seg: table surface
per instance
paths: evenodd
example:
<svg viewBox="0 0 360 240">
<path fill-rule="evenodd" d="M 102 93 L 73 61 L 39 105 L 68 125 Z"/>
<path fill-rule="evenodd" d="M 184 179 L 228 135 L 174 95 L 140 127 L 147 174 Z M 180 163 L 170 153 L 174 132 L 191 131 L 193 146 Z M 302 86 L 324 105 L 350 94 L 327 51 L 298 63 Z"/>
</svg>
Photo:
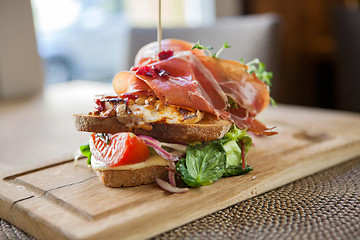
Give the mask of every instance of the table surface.
<svg viewBox="0 0 360 240">
<path fill-rule="evenodd" d="M 341 165 L 310 176 L 225 209 L 155 237 L 157 239 L 179 238 L 183 239 L 202 238 L 209 235 L 213 238 L 284 238 L 304 236 L 308 237 L 357 238 L 360 233 L 360 182 L 358 177 L 360 172 L 360 157 Z M 36 96 L 5 102 L 0 102 L 0 128 L 2 135 L 0 139 L 0 173 L 12 171 L 20 167 L 30 167 L 35 163 L 48 162 L 71 157 L 80 144 L 87 142 L 88 134 L 77 132 L 73 126 L 72 113 L 85 113 L 92 110 L 93 104 L 93 98 L 95 94 L 112 92 L 112 88 L 110 84 L 79 80 L 50 86 Z M 30 237 L 4 220 L 0 220 L 0 239 L 26 239 Z"/>
</svg>

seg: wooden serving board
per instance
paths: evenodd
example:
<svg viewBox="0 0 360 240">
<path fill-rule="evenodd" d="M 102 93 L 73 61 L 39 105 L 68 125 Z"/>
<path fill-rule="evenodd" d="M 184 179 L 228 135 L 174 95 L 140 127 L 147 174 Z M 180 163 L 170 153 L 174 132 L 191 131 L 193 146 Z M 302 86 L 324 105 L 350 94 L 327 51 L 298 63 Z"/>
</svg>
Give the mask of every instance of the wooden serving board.
<svg viewBox="0 0 360 240">
<path fill-rule="evenodd" d="M 0 216 L 20 228 L 39 239 L 137 239 L 148 238 L 244 200 L 260 194 L 360 155 L 360 115 L 356 114 L 286 106 L 280 106 L 266 111 L 261 117 L 270 126 L 275 126 L 279 134 L 271 137 L 254 137 L 254 147 L 248 157 L 248 162 L 255 170 L 246 175 L 222 179 L 211 185 L 193 189 L 184 194 L 170 194 L 163 191 L 156 184 L 137 187 L 117 189 L 104 187 L 82 159 L 76 167 L 71 160 L 44 165 L 2 176 L 0 184 Z"/>
</svg>

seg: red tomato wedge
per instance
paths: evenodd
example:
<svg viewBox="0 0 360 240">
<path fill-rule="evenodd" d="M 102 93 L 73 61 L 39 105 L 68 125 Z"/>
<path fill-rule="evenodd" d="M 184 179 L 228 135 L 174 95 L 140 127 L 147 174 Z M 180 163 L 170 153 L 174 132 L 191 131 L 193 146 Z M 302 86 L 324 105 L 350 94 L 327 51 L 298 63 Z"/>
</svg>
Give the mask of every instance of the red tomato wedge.
<svg viewBox="0 0 360 240">
<path fill-rule="evenodd" d="M 111 134 L 107 134 L 108 138 L 93 134 L 90 137 L 90 149 L 92 154 L 94 158 L 105 163 L 108 167 L 114 167 L 139 163 L 144 161 L 149 158 L 149 150 L 147 146 L 144 141 L 137 137 L 135 134 L 127 132 L 121 132 L 123 133 Z"/>
</svg>

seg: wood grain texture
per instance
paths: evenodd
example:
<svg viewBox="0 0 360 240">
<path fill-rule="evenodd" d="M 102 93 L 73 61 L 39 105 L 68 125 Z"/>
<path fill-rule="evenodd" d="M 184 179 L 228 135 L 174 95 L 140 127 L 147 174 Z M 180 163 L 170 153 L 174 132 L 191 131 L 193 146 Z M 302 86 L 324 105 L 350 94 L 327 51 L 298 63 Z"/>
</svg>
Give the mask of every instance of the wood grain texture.
<svg viewBox="0 0 360 240">
<path fill-rule="evenodd" d="M 155 184 L 129 188 L 115 189 L 104 187 L 96 176 L 86 165 L 83 159 L 76 167 L 72 161 L 48 165 L 43 165 L 25 170 L 20 169 L 16 172 L 2 176 L 0 184 L 0 216 L 39 239 L 141 239 L 153 236 L 239 202 L 353 158 L 360 155 L 360 114 L 287 106 L 280 106 L 266 111 L 261 117 L 269 126 L 276 126 L 279 134 L 271 137 L 254 137 L 254 146 L 248 157 L 248 162 L 255 170 L 246 175 L 222 179 L 211 185 L 193 189 L 184 194 L 170 194 L 163 191 Z"/>
</svg>

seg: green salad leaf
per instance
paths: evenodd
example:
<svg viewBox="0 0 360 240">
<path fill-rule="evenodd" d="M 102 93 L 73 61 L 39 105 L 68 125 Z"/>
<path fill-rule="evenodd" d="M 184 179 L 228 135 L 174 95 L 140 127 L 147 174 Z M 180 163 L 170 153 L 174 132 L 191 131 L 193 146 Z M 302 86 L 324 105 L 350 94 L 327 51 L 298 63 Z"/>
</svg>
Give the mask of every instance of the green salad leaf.
<svg viewBox="0 0 360 240">
<path fill-rule="evenodd" d="M 242 154 L 241 150 L 236 140 L 231 140 L 224 143 L 223 144 L 224 149 L 226 153 L 226 167 L 230 166 L 231 165 L 239 165 L 240 161 L 242 158 L 241 154 Z"/>
<path fill-rule="evenodd" d="M 176 166 L 177 172 L 181 173 L 182 178 L 185 183 L 191 187 L 197 187 L 203 185 L 209 185 L 221 178 L 225 171 L 226 161 L 226 155 L 222 145 L 219 141 L 213 141 L 204 147 L 202 144 L 188 146 L 187 154 L 185 158 L 180 159 Z"/>
<path fill-rule="evenodd" d="M 239 104 L 231 97 L 229 96 L 227 96 L 228 102 L 228 108 L 232 110 L 235 110 L 240 108 Z"/>
<path fill-rule="evenodd" d="M 223 176 L 226 177 L 244 174 L 252 170 L 252 168 L 246 165 L 246 158 L 249 150 L 252 145 L 252 141 L 251 137 L 247 134 L 246 130 L 242 130 L 238 128 L 234 125 L 232 129 L 220 140 L 222 143 L 226 153 L 226 165 L 225 172 Z M 243 163 L 244 160 L 244 165 Z"/>
<path fill-rule="evenodd" d="M 197 187 L 203 185 L 209 185 L 223 177 L 245 174 L 253 169 L 245 164 L 243 157 L 246 158 L 249 148 L 251 147 L 252 141 L 250 137 L 246 132 L 246 130 L 241 130 L 234 125 L 232 129 L 220 140 L 210 142 L 205 146 L 202 144 L 188 146 L 186 157 L 179 160 L 176 166 L 176 170 L 181 176 L 184 182 L 191 187 Z"/>
<path fill-rule="evenodd" d="M 246 167 L 244 169 L 240 166 L 231 165 L 226 168 L 226 172 L 224 173 L 223 177 L 227 177 L 241 175 L 245 174 L 253 170 L 250 166 L 246 165 Z"/>
<path fill-rule="evenodd" d="M 91 153 L 89 144 L 85 145 L 80 146 L 80 150 L 82 154 L 88 158 L 87 163 L 89 165 L 91 165 L 91 155 L 92 155 Z"/>
</svg>

